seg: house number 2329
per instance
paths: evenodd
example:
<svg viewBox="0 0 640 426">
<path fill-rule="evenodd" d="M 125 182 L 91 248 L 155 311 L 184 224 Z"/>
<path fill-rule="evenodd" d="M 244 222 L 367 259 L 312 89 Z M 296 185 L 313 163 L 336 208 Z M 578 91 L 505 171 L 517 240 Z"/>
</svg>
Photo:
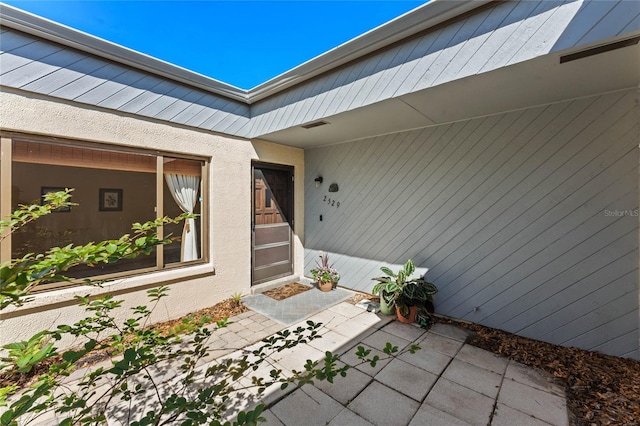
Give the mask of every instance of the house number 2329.
<svg viewBox="0 0 640 426">
<path fill-rule="evenodd" d="M 340 202 L 330 198 L 325 195 L 323 201 L 324 202 L 325 202 L 329 205 L 336 208 L 340 207 Z"/>
</svg>

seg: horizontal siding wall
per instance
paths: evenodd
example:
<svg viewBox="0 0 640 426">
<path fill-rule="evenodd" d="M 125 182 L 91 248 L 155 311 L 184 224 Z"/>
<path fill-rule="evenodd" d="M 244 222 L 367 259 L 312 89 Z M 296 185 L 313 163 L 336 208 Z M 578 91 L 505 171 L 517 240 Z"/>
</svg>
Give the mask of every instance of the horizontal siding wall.
<svg viewBox="0 0 640 426">
<path fill-rule="evenodd" d="M 306 249 L 305 269 L 308 273 L 320 251 L 328 252 L 343 277 L 340 284 L 358 290 L 371 291 L 373 277 L 378 276 L 381 265 L 399 265 L 411 257 L 419 267 L 429 268 L 426 277 L 440 288 L 435 301 L 438 312 L 558 344 L 570 345 L 638 358 L 638 161 L 639 121 L 638 92 L 631 90 L 394 134 L 306 151 L 305 245 Z M 338 183 L 339 192 L 326 192 L 330 183 Z M 320 174 L 324 183 L 317 189 L 313 181 Z"/>
<path fill-rule="evenodd" d="M 237 136 L 247 136 L 239 129 L 246 128 L 250 118 L 248 105 L 221 97 L 114 63 L 53 43 L 11 30 L 3 29 L 0 35 L 0 85 L 109 109 Z"/>
<path fill-rule="evenodd" d="M 589 0 L 545 1 L 505 1 L 494 7 L 344 67 L 282 93 L 252 106 L 252 136 L 257 136 L 328 117 L 335 114 L 428 88 L 466 77 L 491 71 L 553 52 L 640 30 L 640 3 L 626 0 L 610 1 Z"/>
</svg>

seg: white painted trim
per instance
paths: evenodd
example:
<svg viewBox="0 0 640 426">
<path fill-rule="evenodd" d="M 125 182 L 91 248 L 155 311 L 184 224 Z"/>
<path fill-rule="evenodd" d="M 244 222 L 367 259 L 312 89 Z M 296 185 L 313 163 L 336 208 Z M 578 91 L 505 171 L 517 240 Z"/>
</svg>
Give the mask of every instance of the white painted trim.
<svg viewBox="0 0 640 426">
<path fill-rule="evenodd" d="M 9 306 L 2 312 L 7 316 L 19 316 L 21 311 L 32 310 L 58 303 L 65 303 L 72 302 L 76 296 L 85 296 L 98 297 L 117 292 L 133 292 L 143 288 L 154 288 L 171 281 L 187 281 L 192 278 L 204 275 L 215 275 L 215 270 L 213 262 L 186 267 L 179 267 L 171 269 L 153 272 L 147 272 L 132 276 L 116 278 L 103 283 L 100 287 L 96 286 L 83 285 L 51 290 L 38 293 L 32 295 L 33 299 L 22 307 Z"/>
</svg>

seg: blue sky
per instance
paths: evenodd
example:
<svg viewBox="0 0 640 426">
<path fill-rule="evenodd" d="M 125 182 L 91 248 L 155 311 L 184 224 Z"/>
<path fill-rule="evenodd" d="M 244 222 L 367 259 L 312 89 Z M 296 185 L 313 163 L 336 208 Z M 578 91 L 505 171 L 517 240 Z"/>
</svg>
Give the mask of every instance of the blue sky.
<svg viewBox="0 0 640 426">
<path fill-rule="evenodd" d="M 127 47 L 245 89 L 253 87 L 420 5 L 426 1 L 395 0 L 321 1 L 246 1 L 242 0 L 212 1 L 24 1 L 2 0 L 8 4 Z"/>
</svg>

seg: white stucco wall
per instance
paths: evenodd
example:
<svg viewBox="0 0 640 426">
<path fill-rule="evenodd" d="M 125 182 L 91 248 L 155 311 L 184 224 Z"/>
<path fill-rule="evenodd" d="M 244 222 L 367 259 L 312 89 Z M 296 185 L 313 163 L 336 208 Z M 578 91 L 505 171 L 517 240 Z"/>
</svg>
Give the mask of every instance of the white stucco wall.
<svg viewBox="0 0 640 426">
<path fill-rule="evenodd" d="M 57 290 L 36 295 L 34 301 L 17 310 L 7 309 L 0 315 L 0 344 L 25 338 L 42 329 L 54 327 L 58 324 L 74 322 L 84 317 L 84 313 L 74 302 L 73 295 L 115 293 L 118 299 L 124 299 L 126 308 L 147 303 L 146 290 L 162 284 L 170 287 L 170 296 L 154 311 L 153 322 L 175 318 L 212 305 L 238 292 L 246 293 L 250 292 L 251 270 L 251 240 L 250 227 L 251 205 L 251 161 L 256 160 L 294 166 L 296 179 L 296 214 L 295 273 L 301 274 L 303 267 L 303 250 L 302 246 L 304 157 L 304 150 L 262 142 L 228 137 L 203 131 L 79 105 L 3 88 L 0 92 L 0 127 L 4 130 L 113 144 L 210 157 L 208 193 L 210 216 L 208 242 L 210 249 L 208 263 L 114 280 L 102 288 L 84 287 Z M 123 319 L 128 313 L 124 308 L 120 315 Z"/>
</svg>

